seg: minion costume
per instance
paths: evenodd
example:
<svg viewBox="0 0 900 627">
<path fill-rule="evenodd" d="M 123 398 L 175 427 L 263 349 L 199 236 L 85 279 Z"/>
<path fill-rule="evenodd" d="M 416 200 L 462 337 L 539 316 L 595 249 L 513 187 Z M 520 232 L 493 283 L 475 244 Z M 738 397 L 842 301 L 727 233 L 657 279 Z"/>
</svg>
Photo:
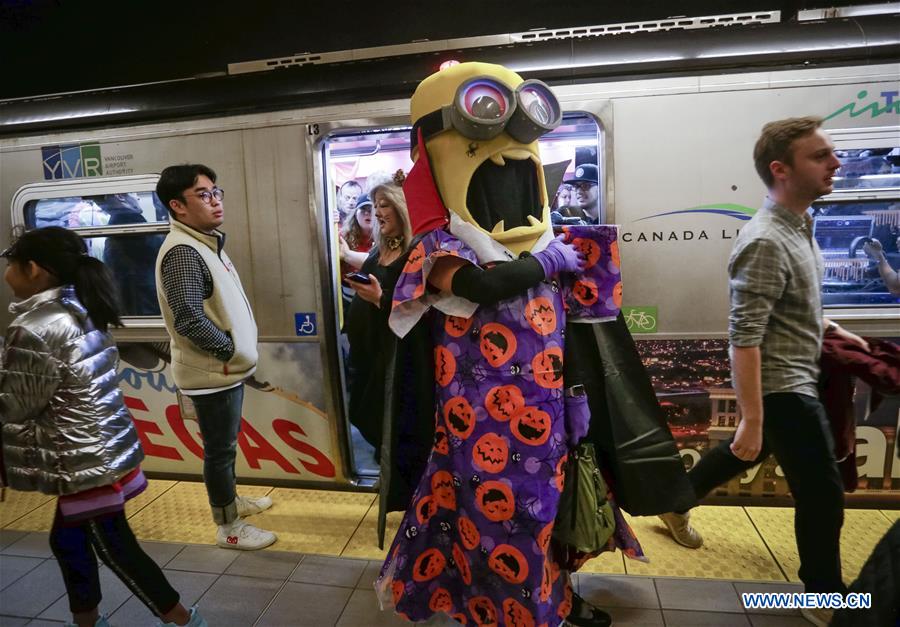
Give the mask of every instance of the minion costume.
<svg viewBox="0 0 900 627">
<path fill-rule="evenodd" d="M 390 326 L 400 338 L 421 324 L 430 324 L 434 349 L 435 429 L 430 455 L 377 582 L 380 599 L 409 621 L 423 621 L 442 611 L 464 625 L 558 626 L 572 610 L 572 592 L 567 569 L 574 564 L 553 548 L 551 538 L 563 484 L 567 453 L 584 435 L 609 440 L 600 450 L 618 497 L 618 480 L 654 483 L 640 488 L 634 513 L 656 513 L 690 508 L 694 500 L 675 446 L 657 411 L 638 431 L 609 423 L 609 409 L 622 395 L 610 390 L 611 381 L 635 368 L 634 344 L 627 344 L 625 361 L 597 347 L 605 339 L 592 328 L 620 325 L 621 283 L 615 226 L 575 227 L 565 237 L 583 256 L 582 272 L 562 272 L 561 242 L 554 239 L 537 139 L 559 125 L 562 110 L 548 86 L 496 65 L 465 62 L 424 79 L 411 99 L 414 166 L 403 185 L 416 238 L 393 295 Z M 616 507 L 616 527 L 608 548 L 620 548 L 632 557 L 642 557 L 641 548 Z M 645 372 L 638 392 L 653 399 L 634 399 L 634 390 L 625 390 L 626 408 L 646 413 L 655 400 Z M 452 288 L 439 291 L 428 278 L 442 264 L 453 265 Z M 569 348 L 574 332 L 592 346 L 577 356 Z M 617 437 L 627 437 L 630 452 L 616 445 Z M 604 364 L 621 367 L 604 378 Z M 600 419 L 590 420 L 595 407 Z M 574 370 L 569 361 L 585 365 Z"/>
</svg>

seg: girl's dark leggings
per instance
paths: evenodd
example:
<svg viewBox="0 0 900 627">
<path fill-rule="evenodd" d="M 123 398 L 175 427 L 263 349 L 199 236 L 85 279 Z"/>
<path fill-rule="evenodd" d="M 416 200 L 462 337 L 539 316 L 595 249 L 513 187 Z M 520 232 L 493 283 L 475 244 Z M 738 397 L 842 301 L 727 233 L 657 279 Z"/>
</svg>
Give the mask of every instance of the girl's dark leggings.
<svg viewBox="0 0 900 627">
<path fill-rule="evenodd" d="M 75 526 L 63 526 L 60 513 L 57 509 L 50 535 L 50 545 L 61 569 L 69 600 L 70 610 L 74 613 L 90 611 L 99 605 L 101 597 L 97 557 L 158 617 L 172 610 L 179 601 L 179 594 L 170 585 L 159 566 L 145 553 L 138 543 L 123 512 L 103 515 L 83 522 Z"/>
</svg>

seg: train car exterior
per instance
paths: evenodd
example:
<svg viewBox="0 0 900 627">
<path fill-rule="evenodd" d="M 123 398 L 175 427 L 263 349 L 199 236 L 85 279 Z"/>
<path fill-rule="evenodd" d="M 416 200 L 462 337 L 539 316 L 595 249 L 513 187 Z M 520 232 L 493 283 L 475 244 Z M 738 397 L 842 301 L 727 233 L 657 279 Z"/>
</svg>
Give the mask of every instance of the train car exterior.
<svg viewBox="0 0 900 627">
<path fill-rule="evenodd" d="M 883 289 L 861 250 L 851 250 L 855 234 L 897 233 L 900 220 L 900 63 L 570 84 L 554 88 L 569 120 L 568 133 L 547 139 L 545 163 L 559 161 L 570 174 L 587 153 L 600 168 L 601 220 L 618 225 L 624 284 L 623 311 L 639 345 L 687 465 L 719 440 L 729 437 L 739 420 L 728 371 L 725 336 L 728 309 L 726 264 L 735 236 L 760 204 L 765 192 L 753 169 L 751 149 L 763 123 L 798 115 L 821 115 L 849 170 L 836 192 L 818 204 L 820 232 L 836 244 L 827 265 L 826 314 L 857 333 L 889 338 L 900 336 L 900 300 Z M 248 388 L 237 470 L 240 481 L 297 486 L 372 487 L 375 478 L 359 471 L 345 417 L 345 384 L 339 335 L 341 312 L 334 223 L 337 185 L 378 168 L 358 164 L 383 161 L 383 169 L 408 163 L 408 100 L 382 100 L 375 89 L 367 102 L 4 138 L 0 140 L 0 205 L 0 248 L 7 244 L 11 227 L 63 223 L 88 237 L 95 255 L 109 259 L 116 250 L 127 249 L 133 256 L 123 261 L 123 289 L 142 286 L 141 271 L 152 272 L 154 239 L 167 231 L 167 217 L 151 198 L 156 174 L 172 163 L 199 162 L 214 167 L 224 190 L 229 254 L 238 268 L 260 325 L 260 366 Z M 201 474 L 199 430 L 180 407 L 168 369 L 167 340 L 158 311 L 135 294 L 125 328 L 115 332 L 122 350 L 121 383 L 147 453 L 146 470 L 158 476 L 193 477 Z M 894 397 L 869 413 L 864 388 L 858 396 L 860 496 L 900 504 L 900 462 L 895 454 L 900 402 Z M 769 461 L 719 491 L 726 498 L 776 499 L 788 490 L 778 467 Z M 124 197 L 141 219 L 116 221 L 108 207 Z M 900 254 L 893 245 L 894 266 L 900 265 Z M 7 301 L 12 297 L 4 284 L 0 290 Z"/>
</svg>

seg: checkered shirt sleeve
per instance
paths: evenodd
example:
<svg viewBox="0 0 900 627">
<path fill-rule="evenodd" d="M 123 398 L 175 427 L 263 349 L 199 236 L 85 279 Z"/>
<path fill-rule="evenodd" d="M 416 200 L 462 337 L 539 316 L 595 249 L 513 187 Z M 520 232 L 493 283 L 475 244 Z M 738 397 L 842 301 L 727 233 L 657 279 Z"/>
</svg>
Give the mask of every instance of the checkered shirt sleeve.
<svg viewBox="0 0 900 627">
<path fill-rule="evenodd" d="M 750 240 L 739 250 L 734 251 L 729 267 L 731 304 L 729 319 L 729 335 L 732 345 L 740 347 L 761 346 L 770 316 L 777 300 L 782 297 L 788 281 L 788 270 L 776 242 L 762 238 Z"/>
<path fill-rule="evenodd" d="M 220 361 L 227 362 L 233 356 L 235 348 L 231 335 L 220 329 L 206 316 L 202 302 L 212 296 L 213 282 L 210 272 L 199 253 L 189 246 L 180 245 L 172 247 L 165 255 L 161 263 L 161 273 L 164 292 L 169 306 L 173 314 L 175 331 L 188 339 L 200 349 L 212 355 Z"/>
</svg>

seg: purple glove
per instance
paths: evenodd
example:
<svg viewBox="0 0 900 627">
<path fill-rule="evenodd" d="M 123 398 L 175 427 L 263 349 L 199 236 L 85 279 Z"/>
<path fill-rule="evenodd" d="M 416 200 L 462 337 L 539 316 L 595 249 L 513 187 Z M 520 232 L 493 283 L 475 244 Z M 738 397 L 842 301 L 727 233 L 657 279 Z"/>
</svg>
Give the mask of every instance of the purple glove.
<svg viewBox="0 0 900 627">
<path fill-rule="evenodd" d="M 564 399 L 566 433 L 567 443 L 570 448 L 574 448 L 583 437 L 587 435 L 591 416 L 587 397 L 582 386 L 575 386 L 566 391 Z M 571 396 L 569 390 L 579 393 L 581 395 Z"/>
<path fill-rule="evenodd" d="M 552 276 L 561 272 L 579 272 L 583 271 L 586 260 L 585 256 L 579 252 L 571 245 L 564 243 L 564 235 L 560 235 L 549 243 L 545 249 L 533 255 L 543 268 L 545 277 L 548 279 Z"/>
</svg>

